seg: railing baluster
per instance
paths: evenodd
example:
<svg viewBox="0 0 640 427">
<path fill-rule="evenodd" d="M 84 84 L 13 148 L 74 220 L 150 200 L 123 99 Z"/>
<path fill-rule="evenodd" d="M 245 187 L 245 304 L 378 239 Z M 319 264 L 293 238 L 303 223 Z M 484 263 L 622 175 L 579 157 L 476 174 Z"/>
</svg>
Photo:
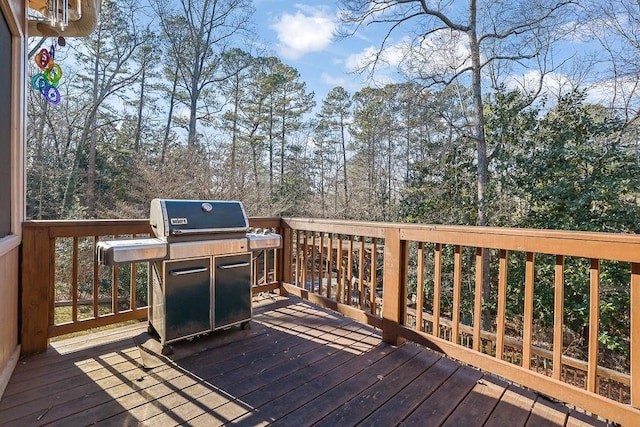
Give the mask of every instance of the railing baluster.
<svg viewBox="0 0 640 427">
<path fill-rule="evenodd" d="M 113 270 L 113 274 L 112 297 L 112 313 L 118 313 L 119 311 L 118 303 L 119 277 L 119 265 L 115 264 Z"/>
<path fill-rule="evenodd" d="M 72 263 L 72 279 L 71 296 L 70 294 L 72 305 L 72 321 L 75 322 L 78 320 L 78 256 L 78 237 L 73 237 Z"/>
<path fill-rule="evenodd" d="M 342 240 L 343 236 L 341 234 L 337 234 L 336 262 L 336 294 L 335 298 L 337 302 L 343 302 L 343 293 L 344 289 L 342 280 L 343 280 L 342 266 L 343 254 L 343 249 Z"/>
<path fill-rule="evenodd" d="M 302 246 L 301 268 L 302 274 L 302 278 L 301 280 L 303 289 L 306 289 L 307 285 L 308 260 L 308 231 L 303 231 Z"/>
<path fill-rule="evenodd" d="M 631 275 L 630 284 L 631 288 L 630 305 L 630 313 L 631 317 L 630 334 L 631 351 L 630 362 L 631 390 L 631 405 L 640 409 L 640 317 L 640 263 L 632 263 L 631 268 Z"/>
<path fill-rule="evenodd" d="M 500 252 L 498 280 L 498 298 L 496 340 L 496 358 L 503 361 L 506 321 L 505 323 L 507 292 L 508 262 L 508 251 L 502 249 Z"/>
<path fill-rule="evenodd" d="M 553 378 L 559 380 L 561 376 L 561 370 L 563 346 L 563 337 L 564 321 L 563 317 L 564 311 L 564 256 L 560 255 L 556 255 L 554 286 L 554 326 L 553 349 Z"/>
<path fill-rule="evenodd" d="M 130 291 L 130 302 L 129 309 L 132 310 L 136 308 L 136 301 L 135 303 L 136 297 L 137 265 L 136 263 L 132 263 L 130 267 L 131 268 Z"/>
<path fill-rule="evenodd" d="M 483 266 L 484 252 L 482 248 L 476 248 L 475 294 L 474 297 L 474 314 L 473 337 L 473 349 L 476 351 L 481 351 L 480 338 L 482 311 L 482 302 L 483 280 Z"/>
<path fill-rule="evenodd" d="M 353 276 L 353 263 L 354 241 L 354 236 L 350 235 L 349 237 L 348 252 L 346 277 L 345 278 L 347 285 L 347 299 L 346 303 L 350 306 L 352 306 L 352 298 L 353 292 L 352 288 Z"/>
<path fill-rule="evenodd" d="M 302 288 L 301 281 L 300 262 L 301 264 L 300 257 L 301 248 L 300 239 L 300 231 L 296 229 L 296 247 L 295 254 L 296 252 L 295 259 L 295 278 L 296 286 Z"/>
<path fill-rule="evenodd" d="M 434 282 L 433 317 L 433 333 L 436 337 L 440 337 L 440 328 L 441 282 L 442 258 L 442 244 L 437 242 L 434 257 Z"/>
<path fill-rule="evenodd" d="M 370 277 L 371 281 L 370 288 L 370 294 L 371 314 L 376 314 L 377 309 L 376 304 L 377 273 L 377 243 L 376 238 L 372 238 L 371 253 L 371 272 Z"/>
<path fill-rule="evenodd" d="M 94 256 L 93 269 L 93 293 L 92 295 L 93 299 L 92 303 L 93 307 L 93 317 L 96 318 L 99 316 L 99 266 Z M 99 241 L 99 236 L 94 236 L 93 252 L 95 253 L 96 249 L 97 242 Z"/>
<path fill-rule="evenodd" d="M 365 237 L 360 235 L 359 265 L 358 271 L 359 279 L 359 308 L 364 311 L 365 307 L 365 301 L 364 282 L 365 266 L 364 268 L 365 260 Z"/>
<path fill-rule="evenodd" d="M 319 253 L 319 261 L 318 265 L 319 267 L 318 288 L 317 293 L 322 296 L 323 292 L 324 272 L 325 266 L 324 261 L 325 263 L 324 252 L 324 232 L 320 232 Z"/>
<path fill-rule="evenodd" d="M 418 242 L 417 257 L 417 274 L 416 297 L 416 330 L 421 331 L 422 329 L 423 316 L 424 280 L 424 242 Z"/>
<path fill-rule="evenodd" d="M 328 250 L 327 265 L 328 263 L 327 272 L 327 288 L 326 297 L 330 299 L 331 298 L 331 294 L 333 278 L 333 243 L 334 237 L 333 233 L 329 233 L 328 236 L 329 241 L 328 244 Z"/>
<path fill-rule="evenodd" d="M 599 291 L 599 271 L 600 273 L 599 259 L 591 259 L 590 264 L 590 296 L 589 307 L 590 311 L 589 316 L 589 337 L 588 360 L 587 385 L 587 390 L 593 392 L 597 390 L 598 347 L 599 347 L 598 337 L 599 333 L 599 304 L 600 300 Z"/>
<path fill-rule="evenodd" d="M 316 232 L 312 230 L 312 237 L 311 252 L 310 259 L 311 257 L 310 266 L 310 291 L 315 293 L 315 286 L 316 266 L 315 262 L 316 256 Z"/>
<path fill-rule="evenodd" d="M 273 265 L 273 270 L 272 277 L 273 277 L 272 281 L 274 282 L 278 282 L 282 279 L 282 275 L 280 269 L 280 261 L 281 255 L 280 253 L 282 249 L 275 249 L 272 251 Z"/>
<path fill-rule="evenodd" d="M 264 250 L 263 253 L 263 267 L 264 283 L 267 284 L 271 283 L 272 281 L 270 278 L 270 256 L 269 254 L 273 251 L 271 250 Z M 255 264 L 257 265 L 257 261 Z"/>
<path fill-rule="evenodd" d="M 459 334 L 460 312 L 461 296 L 462 270 L 462 249 L 460 245 L 455 245 L 454 262 L 453 296 L 452 321 L 452 342 L 459 343 Z"/>
<path fill-rule="evenodd" d="M 252 286 L 255 286 L 260 285 L 260 280 L 259 273 L 258 264 L 259 263 L 256 262 L 252 263 Z"/>
<path fill-rule="evenodd" d="M 534 280 L 535 254 L 531 252 L 526 252 L 525 282 L 524 304 L 523 335 L 522 364 L 521 366 L 526 369 L 530 369 L 531 365 L 532 345 L 533 311 L 534 289 Z"/>
</svg>

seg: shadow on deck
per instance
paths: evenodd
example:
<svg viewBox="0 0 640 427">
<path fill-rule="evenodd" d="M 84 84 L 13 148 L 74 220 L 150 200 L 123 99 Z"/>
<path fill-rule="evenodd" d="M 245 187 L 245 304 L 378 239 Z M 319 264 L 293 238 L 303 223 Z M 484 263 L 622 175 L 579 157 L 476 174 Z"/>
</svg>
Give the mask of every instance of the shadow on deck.
<svg viewBox="0 0 640 427">
<path fill-rule="evenodd" d="M 218 425 L 227 424 L 253 426 L 269 424 L 287 426 L 322 425 L 326 426 L 367 425 L 389 426 L 398 424 L 467 426 L 602 425 L 597 421 L 534 393 L 506 383 L 411 343 L 394 347 L 382 342 L 380 332 L 298 298 L 264 298 L 255 304 L 251 330 L 235 328 L 190 341 L 176 343 L 171 357 L 154 356 L 136 346 L 148 338 L 145 323 L 51 343 L 49 352 L 21 360 L 0 403 L 0 425 L 86 425 L 96 423 L 107 425 Z"/>
</svg>

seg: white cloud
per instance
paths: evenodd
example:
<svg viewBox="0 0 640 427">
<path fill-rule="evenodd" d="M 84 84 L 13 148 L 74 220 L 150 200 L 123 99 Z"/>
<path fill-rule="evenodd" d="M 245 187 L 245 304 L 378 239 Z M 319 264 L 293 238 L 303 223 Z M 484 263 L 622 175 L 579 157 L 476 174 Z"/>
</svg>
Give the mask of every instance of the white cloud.
<svg viewBox="0 0 640 427">
<path fill-rule="evenodd" d="M 636 79 L 630 76 L 629 78 L 611 79 L 600 81 L 591 85 L 587 91 L 587 102 L 601 104 L 615 111 L 630 115 L 636 115 L 640 109 L 640 88 Z"/>
<path fill-rule="evenodd" d="M 340 86 L 344 87 L 348 82 L 346 78 L 344 77 L 339 77 L 333 76 L 326 72 L 322 72 L 321 74 L 321 78 L 322 82 L 328 85 L 333 86 Z"/>
<path fill-rule="evenodd" d="M 382 79 L 381 73 L 388 77 L 399 72 L 412 76 L 419 75 L 423 76 L 436 75 L 445 76 L 456 72 L 469 64 L 469 52 L 465 38 L 458 33 L 447 30 L 435 32 L 423 40 L 412 39 L 406 36 L 396 43 L 386 45 L 381 53 L 378 46 L 370 46 L 359 52 L 351 55 L 345 60 L 345 65 L 348 70 L 371 73 L 375 64 L 375 74 L 377 79 Z"/>
<path fill-rule="evenodd" d="M 378 47 L 370 46 L 359 52 L 349 55 L 346 59 L 344 64 L 349 72 L 370 71 L 375 67 L 378 72 L 382 70 L 395 70 L 407 56 L 407 49 L 405 39 L 399 43 L 387 46 L 380 52 Z"/>
<path fill-rule="evenodd" d="M 541 95 L 552 99 L 556 99 L 574 89 L 575 85 L 567 75 L 556 73 L 547 73 L 542 80 L 542 88 L 540 89 L 541 72 L 537 71 L 530 71 L 522 75 L 515 75 L 508 77 L 505 81 L 505 87 L 510 90 L 519 90 L 528 93 L 534 93 L 541 89 Z"/>
<path fill-rule="evenodd" d="M 335 17 L 329 14 L 326 8 L 296 5 L 297 11 L 293 14 L 289 13 L 285 13 L 276 18 L 271 24 L 270 28 L 276 31 L 278 40 L 278 51 L 281 56 L 288 59 L 298 59 L 308 53 L 323 51 L 332 43 L 333 39 L 334 31 L 336 27 Z"/>
</svg>

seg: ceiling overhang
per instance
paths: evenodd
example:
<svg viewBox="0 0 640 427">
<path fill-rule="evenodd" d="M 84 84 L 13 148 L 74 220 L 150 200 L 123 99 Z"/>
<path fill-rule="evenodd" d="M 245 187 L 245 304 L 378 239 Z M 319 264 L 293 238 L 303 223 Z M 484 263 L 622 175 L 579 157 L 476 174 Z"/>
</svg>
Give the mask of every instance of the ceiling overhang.
<svg viewBox="0 0 640 427">
<path fill-rule="evenodd" d="M 85 37 L 92 33 L 96 27 L 101 5 L 101 0 L 28 0 L 28 36 L 34 36 L 57 37 L 59 36 L 70 37 Z M 66 2 L 69 8 L 65 10 L 68 21 L 66 25 L 62 25 L 61 18 L 63 13 L 62 6 Z M 52 11 L 57 8 L 57 13 Z"/>
</svg>

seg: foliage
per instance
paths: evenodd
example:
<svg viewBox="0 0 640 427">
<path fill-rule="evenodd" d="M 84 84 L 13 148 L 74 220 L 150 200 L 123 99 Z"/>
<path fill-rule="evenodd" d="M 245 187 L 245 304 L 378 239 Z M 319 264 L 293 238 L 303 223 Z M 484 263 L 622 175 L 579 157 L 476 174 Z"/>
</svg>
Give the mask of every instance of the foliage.
<svg viewBox="0 0 640 427">
<path fill-rule="evenodd" d="M 555 98 L 541 99 L 536 91 L 508 90 L 495 75 L 505 64 L 500 54 L 517 45 L 526 57 L 544 49 L 518 33 L 513 45 L 489 35 L 483 41 L 486 55 L 482 69 L 493 80 L 482 101 L 484 114 L 476 118 L 478 88 L 456 75 L 458 68 L 447 68 L 448 85 L 434 84 L 428 54 L 412 64 L 403 61 L 408 80 L 363 88 L 351 94 L 345 87 L 334 87 L 316 108 L 315 97 L 294 67 L 264 52 L 257 52 L 243 38 L 250 27 L 251 4 L 244 0 L 207 1 L 187 0 L 153 1 L 156 16 L 150 20 L 132 0 L 103 1 L 99 30 L 90 38 L 74 40 L 74 49 L 58 49 L 56 59 L 73 64 L 60 85 L 64 101 L 54 108 L 31 90 L 28 99 L 26 198 L 29 219 L 108 218 L 146 218 L 151 198 L 236 199 L 243 201 L 249 215 L 283 215 L 470 225 L 483 221 L 479 218 L 478 173 L 482 162 L 477 123 L 484 120 L 483 133 L 487 154 L 483 212 L 489 225 L 631 233 L 640 233 L 638 197 L 640 193 L 639 133 L 633 91 L 621 97 L 628 106 L 589 104 L 586 92 L 578 89 Z M 628 352 L 629 265 L 602 262 L 600 273 L 600 341 L 608 351 Z M 565 259 L 565 323 L 577 338 L 584 337 L 588 327 L 589 265 L 583 260 Z M 537 325 L 547 331 L 552 325 L 554 259 L 541 255 L 536 259 L 534 307 Z M 525 260 L 521 254 L 509 256 L 509 317 L 514 320 L 522 313 Z M 472 316 L 473 276 L 465 276 L 462 312 L 466 323 Z M 452 305 L 452 267 L 443 264 L 443 313 Z M 484 300 L 485 310 L 496 313 L 496 254 L 492 254 L 490 293 Z M 61 295 L 69 291 L 69 264 L 59 270 Z M 472 275 L 474 254 L 464 253 L 462 258 Z M 504 16 L 522 19 L 515 8 L 506 8 Z M 622 44 L 611 62 L 623 63 Z M 419 287 L 412 264 L 411 292 Z M 444 246 L 445 258 L 452 256 L 453 248 Z M 69 251 L 71 243 L 65 242 L 59 250 Z M 361 0 L 350 2 L 364 7 L 370 4 Z M 82 277 L 81 288 L 93 281 Z M 491 22 L 499 27 L 515 22 Z"/>
</svg>

